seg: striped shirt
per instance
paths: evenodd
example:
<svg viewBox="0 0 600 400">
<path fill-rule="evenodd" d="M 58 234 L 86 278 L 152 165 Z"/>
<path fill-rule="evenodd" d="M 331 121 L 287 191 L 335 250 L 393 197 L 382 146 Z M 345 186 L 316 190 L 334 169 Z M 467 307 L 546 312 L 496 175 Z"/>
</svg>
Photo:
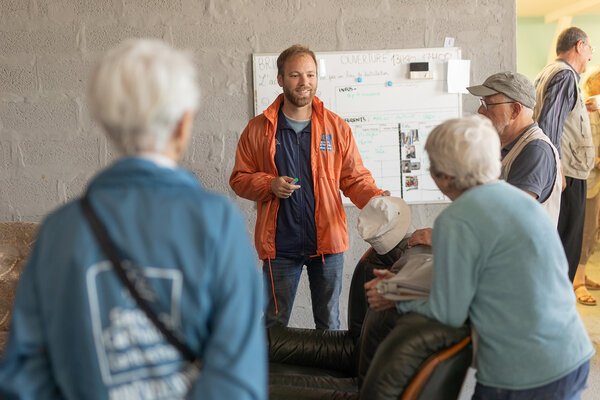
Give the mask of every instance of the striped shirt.
<svg viewBox="0 0 600 400">
<path fill-rule="evenodd" d="M 576 98 L 577 86 L 579 82 L 579 75 L 565 60 L 559 59 L 575 71 L 576 81 L 570 71 L 566 70 L 561 71 L 554 76 L 548 85 L 544 94 L 543 106 L 537 122 L 542 130 L 550 139 L 558 151 L 561 156 L 561 148 L 560 143 L 564 125 L 567 117 L 575 106 Z M 535 85 L 538 86 L 540 80 L 536 80 Z"/>
</svg>

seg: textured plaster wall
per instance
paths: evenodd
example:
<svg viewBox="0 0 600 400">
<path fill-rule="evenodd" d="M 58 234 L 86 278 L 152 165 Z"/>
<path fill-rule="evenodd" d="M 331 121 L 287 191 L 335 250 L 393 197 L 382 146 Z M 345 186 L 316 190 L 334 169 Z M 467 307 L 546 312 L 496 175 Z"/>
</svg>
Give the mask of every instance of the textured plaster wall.
<svg viewBox="0 0 600 400">
<path fill-rule="evenodd" d="M 203 101 L 196 120 L 193 140 L 183 164 L 194 172 L 206 187 L 233 198 L 247 216 L 248 232 L 252 235 L 255 219 L 254 203 L 236 197 L 227 184 L 233 162 L 237 140 L 248 119 L 253 116 L 251 53 L 259 52 L 279 52 L 293 43 L 307 43 L 314 51 L 331 51 L 406 48 L 441 47 L 446 36 L 454 36 L 464 58 L 472 60 L 471 80 L 480 83 L 489 73 L 516 68 L 516 7 L 513 0 L 296 0 L 0 0 L 0 221 L 39 221 L 51 210 L 80 194 L 91 177 L 114 158 L 114 152 L 88 114 L 85 99 L 86 82 L 91 66 L 104 51 L 127 37 L 156 37 L 192 51 L 198 63 Z M 348 285 L 354 266 L 367 247 L 355 231 L 358 210 L 347 206 L 351 250 L 346 252 L 341 317 L 345 327 Z M 294 326 L 312 326 L 308 286 L 303 278 L 292 317 Z M 430 226 L 443 206 L 413 206 L 413 228 Z M 464 113 L 476 112 L 476 99 L 464 96 Z"/>
</svg>

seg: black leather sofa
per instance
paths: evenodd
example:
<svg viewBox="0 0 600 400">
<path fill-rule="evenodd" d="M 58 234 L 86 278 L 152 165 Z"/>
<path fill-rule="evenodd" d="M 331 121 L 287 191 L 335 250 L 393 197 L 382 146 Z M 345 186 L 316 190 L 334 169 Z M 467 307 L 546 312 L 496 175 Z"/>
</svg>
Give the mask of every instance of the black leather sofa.
<svg viewBox="0 0 600 400">
<path fill-rule="evenodd" d="M 457 397 L 472 357 L 470 331 L 468 327 L 453 328 L 414 313 L 400 315 L 394 310 L 379 312 L 369 311 L 363 285 L 373 277 L 372 270 L 376 268 L 390 268 L 407 250 L 406 238 L 387 254 L 381 255 L 370 249 L 363 255 L 354 272 L 350 289 L 348 313 L 348 330 L 334 331 L 279 327 L 272 327 L 268 329 L 270 368 L 269 381 L 270 399 L 367 399 L 371 400 L 398 399 L 453 399 Z"/>
</svg>

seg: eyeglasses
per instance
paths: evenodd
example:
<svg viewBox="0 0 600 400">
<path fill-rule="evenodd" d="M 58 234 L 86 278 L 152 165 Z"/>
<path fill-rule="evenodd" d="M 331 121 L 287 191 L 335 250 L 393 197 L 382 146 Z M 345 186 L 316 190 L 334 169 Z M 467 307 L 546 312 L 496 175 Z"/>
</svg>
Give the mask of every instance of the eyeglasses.
<svg viewBox="0 0 600 400">
<path fill-rule="evenodd" d="M 484 109 L 486 109 L 490 106 L 498 105 L 502 104 L 506 104 L 515 103 L 515 101 L 511 101 L 492 103 L 486 103 L 484 99 L 480 97 L 480 101 L 482 107 L 483 105 Z"/>
<path fill-rule="evenodd" d="M 595 47 L 593 46 L 589 43 L 585 41 L 582 41 L 584 45 L 587 45 L 589 47 L 591 55 L 592 54 L 595 52 Z"/>
</svg>

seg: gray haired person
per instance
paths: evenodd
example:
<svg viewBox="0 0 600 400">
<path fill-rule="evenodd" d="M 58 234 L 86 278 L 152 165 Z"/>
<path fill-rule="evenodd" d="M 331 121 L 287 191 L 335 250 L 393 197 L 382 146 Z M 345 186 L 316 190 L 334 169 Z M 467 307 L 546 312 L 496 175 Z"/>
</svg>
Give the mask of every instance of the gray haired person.
<svg viewBox="0 0 600 400">
<path fill-rule="evenodd" d="M 194 176 L 176 165 L 187 149 L 199 96 L 195 67 L 189 55 L 157 40 L 134 39 L 126 41 L 106 53 L 94 71 L 89 95 L 92 112 L 122 156 L 91 180 L 83 201 L 76 199 L 53 212 L 42 224 L 31 256 L 19 283 L 8 342 L 0 366 L 0 397 L 4 399 L 185 399 L 265 399 L 267 363 L 264 326 L 261 322 L 262 304 L 261 283 L 241 214 L 228 199 L 204 190 Z M 187 347 L 189 354 L 179 350 L 150 319 L 119 278 L 113 265 L 122 264 L 133 284 L 157 318 Z M 86 204 L 92 207 L 123 262 L 109 262 L 84 215 Z"/>
<path fill-rule="evenodd" d="M 376 291 L 377 281 L 391 277 L 389 271 L 376 270 L 376 279 L 367 284 L 367 297 L 376 310 L 394 307 L 401 313 L 417 312 L 451 326 L 461 326 L 468 319 L 478 334 L 479 344 L 477 355 L 477 382 L 473 400 L 550 398 L 564 400 L 579 399 L 586 386 L 590 360 L 594 350 L 577 310 L 571 285 L 566 275 L 567 263 L 555 226 L 547 213 L 531 196 L 497 178 L 500 174 L 500 143 L 497 132 L 489 120 L 480 115 L 445 121 L 430 133 L 425 146 L 430 162 L 430 173 L 437 186 L 453 202 L 435 220 L 432 239 L 434 270 L 429 299 L 387 303 L 378 298 Z"/>
<path fill-rule="evenodd" d="M 569 263 L 569 278 L 573 281 L 578 267 L 581 251 L 585 210 L 586 180 L 594 164 L 594 149 L 589 119 L 584 100 L 579 87 L 580 74 L 586 71 L 587 64 L 591 59 L 594 49 L 589 38 L 584 31 L 576 27 L 569 27 L 558 36 L 556 48 L 557 59 L 545 67 L 538 75 L 535 81 L 536 91 L 536 105 L 534 109 L 534 118 L 542 130 L 550 139 L 559 152 L 565 179 L 557 228 Z M 583 285 L 577 294 L 580 301 L 585 302 L 589 294 Z"/>
</svg>

